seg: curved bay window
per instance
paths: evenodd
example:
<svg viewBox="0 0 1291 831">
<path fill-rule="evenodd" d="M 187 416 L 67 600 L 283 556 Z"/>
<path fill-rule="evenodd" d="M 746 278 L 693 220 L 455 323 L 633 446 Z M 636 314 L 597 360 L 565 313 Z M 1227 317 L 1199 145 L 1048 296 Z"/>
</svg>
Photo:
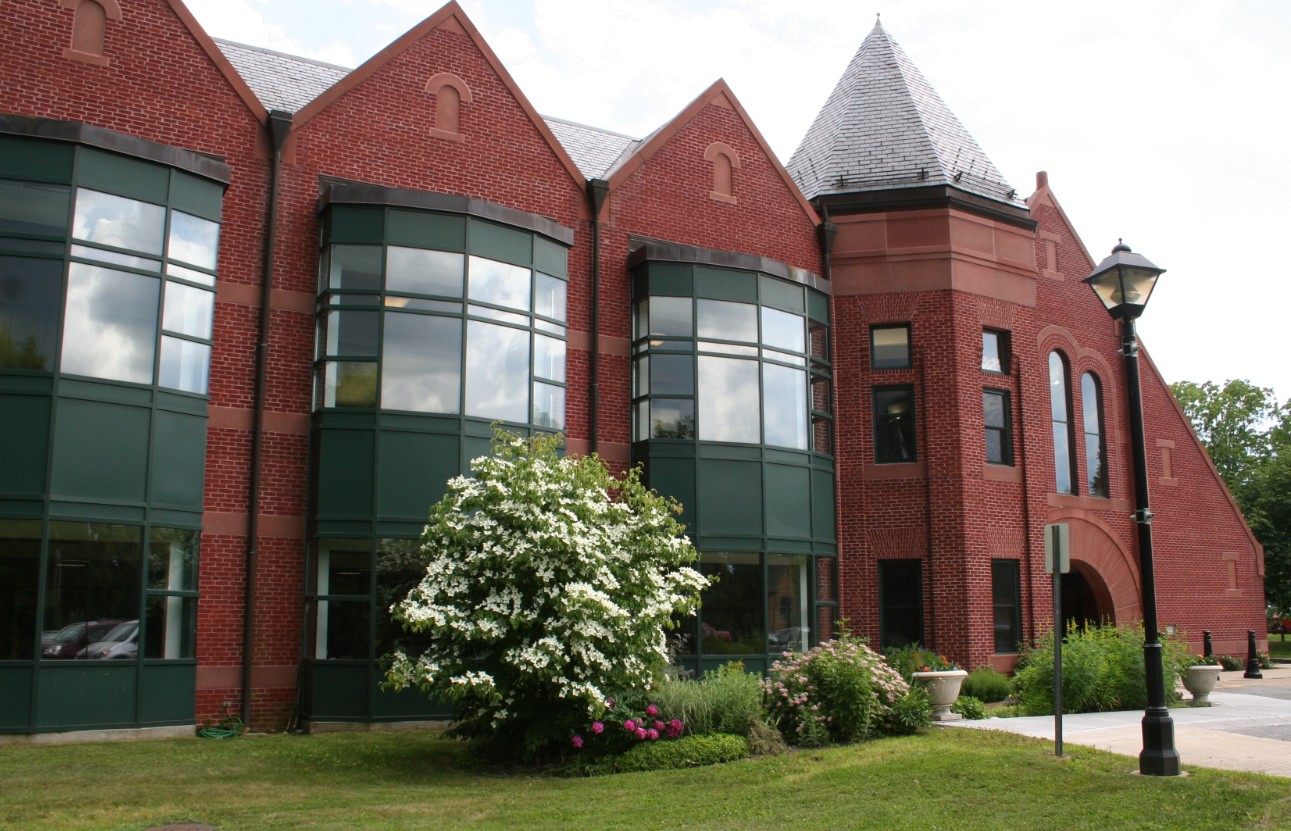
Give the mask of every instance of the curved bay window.
<svg viewBox="0 0 1291 831">
<path fill-rule="evenodd" d="M 223 192 L 229 169 L 210 158 L 85 125 L 0 115 L 0 430 L 23 439 L 0 462 L 0 647 L 0 733 L 191 724 L 194 706 L 198 550 L 202 517 L 209 379 Z"/>
<path fill-rule="evenodd" d="M 736 658 L 752 669 L 764 668 L 785 650 L 801 650 L 832 636 L 837 602 L 833 588 L 834 560 L 837 550 L 834 511 L 832 397 L 828 298 L 811 275 L 761 258 L 650 243 L 633 252 L 633 459 L 644 466 L 649 486 L 683 504 L 682 519 L 701 554 L 700 570 L 719 579 L 703 596 L 701 611 L 675 633 L 672 645 L 679 664 L 699 672 Z"/>
</svg>

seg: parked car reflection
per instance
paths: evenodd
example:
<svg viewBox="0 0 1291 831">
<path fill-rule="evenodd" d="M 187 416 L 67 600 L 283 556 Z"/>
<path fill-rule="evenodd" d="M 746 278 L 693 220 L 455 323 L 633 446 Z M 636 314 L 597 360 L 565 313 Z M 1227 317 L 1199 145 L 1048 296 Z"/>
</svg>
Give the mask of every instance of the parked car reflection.
<svg viewBox="0 0 1291 831">
<path fill-rule="evenodd" d="M 105 634 L 100 641 L 91 643 L 77 654 L 78 659 L 134 659 L 138 657 L 138 648 L 139 624 L 138 620 L 131 620 L 120 623 Z"/>
<path fill-rule="evenodd" d="M 76 657 L 90 644 L 101 641 L 112 629 L 125 622 L 119 619 L 106 619 L 102 620 L 83 621 L 66 625 L 47 639 L 42 638 L 42 659 L 71 659 Z"/>
</svg>

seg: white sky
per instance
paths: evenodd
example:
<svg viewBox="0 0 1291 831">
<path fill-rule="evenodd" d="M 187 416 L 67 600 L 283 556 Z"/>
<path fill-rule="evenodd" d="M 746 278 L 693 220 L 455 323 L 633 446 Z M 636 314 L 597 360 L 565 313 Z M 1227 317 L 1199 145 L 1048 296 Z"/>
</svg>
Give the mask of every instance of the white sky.
<svg viewBox="0 0 1291 831">
<path fill-rule="evenodd" d="M 1042 0 L 793 0 L 463 0 L 462 5 L 539 112 L 641 138 L 672 117 L 716 79 L 724 77 L 782 161 L 787 160 L 875 20 L 875 13 L 1019 193 L 1030 194 L 1041 169 L 1097 262 L 1120 238 L 1167 271 L 1138 329 L 1166 381 L 1245 378 L 1291 399 L 1291 321 L 1287 320 L 1291 270 L 1272 242 L 1291 233 L 1291 49 L 1291 4 L 1280 0 L 1069 0 L 1061 4 Z M 211 35 L 349 66 L 356 66 L 440 7 L 438 0 L 184 0 Z"/>
</svg>

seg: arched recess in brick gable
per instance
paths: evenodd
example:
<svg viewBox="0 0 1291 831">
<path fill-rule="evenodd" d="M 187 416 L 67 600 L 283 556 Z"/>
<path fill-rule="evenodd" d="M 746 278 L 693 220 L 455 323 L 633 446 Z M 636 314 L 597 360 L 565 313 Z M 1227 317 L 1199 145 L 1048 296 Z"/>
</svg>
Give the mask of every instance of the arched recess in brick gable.
<svg viewBox="0 0 1291 831">
<path fill-rule="evenodd" d="M 107 66 L 110 60 L 103 54 L 107 20 L 120 21 L 123 16 L 117 0 L 61 0 L 63 6 L 74 11 L 72 27 L 71 44 L 64 51 L 64 57 L 101 66 Z"/>
<path fill-rule="evenodd" d="M 431 132 L 432 136 L 458 141 L 465 141 L 464 136 L 461 131 L 461 104 L 472 103 L 473 98 L 469 87 L 463 79 L 453 73 L 443 72 L 433 76 L 426 82 L 425 91 L 435 97 L 436 103 L 434 124 Z"/>
<path fill-rule="evenodd" d="M 1132 553 L 1122 548 L 1106 525 L 1094 515 L 1081 511 L 1073 511 L 1050 517 L 1050 522 L 1067 522 L 1070 532 L 1072 571 L 1078 571 L 1089 584 L 1097 602 L 1099 615 L 1111 618 L 1113 622 L 1127 623 L 1141 617 L 1139 574 Z"/>
<path fill-rule="evenodd" d="M 705 150 L 704 158 L 712 164 L 712 186 L 709 196 L 715 200 L 735 205 L 737 200 L 733 194 L 734 170 L 741 168 L 739 156 L 733 148 L 722 142 L 714 142 Z"/>
</svg>

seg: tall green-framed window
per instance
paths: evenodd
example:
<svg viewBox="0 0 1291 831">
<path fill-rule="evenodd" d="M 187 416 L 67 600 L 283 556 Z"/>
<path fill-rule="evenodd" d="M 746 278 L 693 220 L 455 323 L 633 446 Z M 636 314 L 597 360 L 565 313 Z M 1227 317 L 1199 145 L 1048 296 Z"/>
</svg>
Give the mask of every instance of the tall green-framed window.
<svg viewBox="0 0 1291 831">
<path fill-rule="evenodd" d="M 425 212 L 334 208 L 328 222 L 329 239 L 320 256 L 315 409 L 365 409 L 451 415 L 559 430 L 565 428 L 567 279 L 564 248 L 539 237 L 472 218 Z M 348 242 L 366 231 L 371 243 Z"/>
</svg>

